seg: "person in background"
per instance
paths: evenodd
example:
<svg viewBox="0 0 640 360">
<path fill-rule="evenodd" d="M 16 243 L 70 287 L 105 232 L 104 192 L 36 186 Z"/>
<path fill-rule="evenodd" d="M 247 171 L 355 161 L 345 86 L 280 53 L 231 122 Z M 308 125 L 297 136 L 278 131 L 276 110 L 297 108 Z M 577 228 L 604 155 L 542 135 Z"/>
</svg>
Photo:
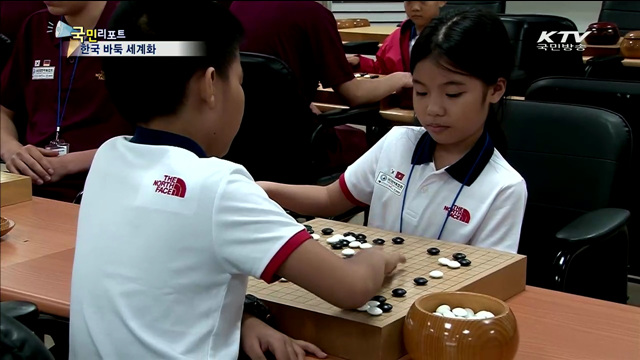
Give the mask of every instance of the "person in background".
<svg viewBox="0 0 640 360">
<path fill-rule="evenodd" d="M 408 19 L 402 22 L 401 26 L 392 32 L 385 40 L 376 55 L 375 60 L 360 55 L 352 56 L 348 56 L 348 61 L 353 66 L 354 71 L 378 74 L 389 74 L 395 72 L 409 71 L 411 50 L 416 40 L 426 26 L 430 23 L 432 19 L 438 16 L 442 7 L 446 4 L 446 1 L 404 1 L 404 8 Z"/>
<path fill-rule="evenodd" d="M 46 8 L 44 1 L 0 1 L 0 72 L 3 69 L 10 56 L 13 45 L 24 21 L 28 16 L 35 12 Z"/>
<path fill-rule="evenodd" d="M 509 165 L 498 150 L 502 140 L 496 109 L 504 94 L 515 59 L 506 28 L 495 14 L 478 10 L 469 10 L 450 13 L 434 19 L 420 35 L 413 47 L 410 66 L 414 79 L 413 99 L 416 115 L 422 127 L 395 127 L 363 156 L 347 169 L 339 180 L 328 186 L 298 186 L 264 182 L 258 182 L 271 197 L 282 206 L 299 214 L 327 217 L 342 213 L 356 206 L 370 206 L 368 226 L 385 230 L 517 253 L 527 196 L 526 184 L 521 175 Z M 476 53 L 484 53 L 482 57 L 468 56 Z"/>
<path fill-rule="evenodd" d="M 315 1 L 234 1 L 229 9 L 241 22 L 246 31 L 246 39 L 239 50 L 273 56 L 285 62 L 298 78 L 301 92 L 309 104 L 313 101 L 319 82 L 326 88 L 332 88 L 346 99 L 351 107 L 376 102 L 399 90 L 412 87 L 410 74 L 406 72 L 393 73 L 383 78 L 361 81 L 355 79 L 352 68 L 346 58 L 335 18 L 331 11 Z"/>
<path fill-rule="evenodd" d="M 133 136 L 119 136 L 106 141 L 98 150 L 88 176 L 80 210 L 71 285 L 70 318 L 70 359 L 195 359 L 236 360 L 241 348 L 254 360 L 265 360 L 264 352 L 270 350 L 278 360 L 304 360 L 306 350 L 321 358 L 327 356 L 313 345 L 291 339 L 265 324 L 254 312 L 247 312 L 246 294 L 249 275 L 270 284 L 283 277 L 339 308 L 356 309 L 378 294 L 386 278 L 404 259 L 403 255 L 371 249 L 361 251 L 347 261 L 314 240 L 304 226 L 295 221 L 260 188 L 242 166 L 222 159 L 240 127 L 244 110 L 243 74 L 238 48 L 244 29 L 226 8 L 208 0 L 167 5 L 157 1 L 122 1 L 109 27 L 124 30 L 130 42 L 199 41 L 198 52 L 174 57 L 103 57 L 106 86 L 122 116 L 137 127 Z"/>
<path fill-rule="evenodd" d="M 17 37 L 12 55 L 2 74 L 1 89 L 0 156 L 10 172 L 30 176 L 34 185 L 33 195 L 64 201 L 73 201 L 83 188 L 86 176 L 96 150 L 103 142 L 115 136 L 132 133 L 132 127 L 121 118 L 111 102 L 104 86 L 104 76 L 99 58 L 70 55 L 74 47 L 78 46 L 78 41 L 67 38 L 56 38 L 54 29 L 59 21 L 86 29 L 106 29 L 109 19 L 118 3 L 109 1 L 46 1 L 47 10 L 37 11 L 27 19 Z M 47 149 L 57 137 L 57 128 L 60 128 L 58 142 L 69 144 L 63 152 Z"/>
</svg>

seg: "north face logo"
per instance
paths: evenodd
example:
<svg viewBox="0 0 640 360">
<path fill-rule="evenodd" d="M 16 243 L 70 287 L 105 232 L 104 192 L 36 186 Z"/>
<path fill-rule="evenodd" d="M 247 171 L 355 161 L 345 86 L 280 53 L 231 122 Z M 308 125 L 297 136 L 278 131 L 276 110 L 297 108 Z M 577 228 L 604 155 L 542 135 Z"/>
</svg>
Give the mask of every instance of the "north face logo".
<svg viewBox="0 0 640 360">
<path fill-rule="evenodd" d="M 468 224 L 470 221 L 471 216 L 468 210 L 464 208 L 457 205 L 454 205 L 454 207 L 450 214 L 450 217 L 463 223 Z M 450 208 L 449 206 L 445 206 L 444 211 L 448 212 Z"/>
<path fill-rule="evenodd" d="M 152 185 L 156 187 L 155 192 L 178 197 L 183 198 L 185 197 L 187 189 L 186 184 L 182 179 L 168 175 L 164 175 L 164 179 L 160 180 L 155 180 Z"/>
</svg>

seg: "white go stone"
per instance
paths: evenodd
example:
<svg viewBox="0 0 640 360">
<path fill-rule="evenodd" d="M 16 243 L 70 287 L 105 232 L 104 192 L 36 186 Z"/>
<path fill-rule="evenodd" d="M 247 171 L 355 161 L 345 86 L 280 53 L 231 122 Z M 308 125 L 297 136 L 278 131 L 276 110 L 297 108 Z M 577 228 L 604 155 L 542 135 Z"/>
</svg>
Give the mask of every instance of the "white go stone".
<svg viewBox="0 0 640 360">
<path fill-rule="evenodd" d="M 361 249 L 368 249 L 374 247 L 371 244 L 367 243 L 361 243 L 360 246 Z"/>
<path fill-rule="evenodd" d="M 467 316 L 467 312 L 465 309 L 461 308 L 454 308 L 452 311 L 452 313 L 458 317 L 465 317 Z"/>
<path fill-rule="evenodd" d="M 328 242 L 326 243 L 333 244 L 338 243 L 340 241 L 340 237 L 338 236 L 333 236 L 331 237 L 326 240 Z"/>
<path fill-rule="evenodd" d="M 356 238 L 352 236 L 346 236 L 348 237 L 343 238 L 351 242 L 356 241 Z"/>
<path fill-rule="evenodd" d="M 449 261 L 449 263 L 447 265 L 449 268 L 456 269 L 460 268 L 461 265 L 460 264 L 458 261 Z"/>
<path fill-rule="evenodd" d="M 363 312 L 368 310 L 370 306 L 367 304 L 364 305 L 356 310 Z"/>
<path fill-rule="evenodd" d="M 465 308 L 466 313 L 467 311 L 467 316 L 465 317 L 469 318 L 473 317 L 475 314 L 473 310 L 469 308 Z"/>
<path fill-rule="evenodd" d="M 350 241 L 349 247 L 352 248 L 360 248 L 361 244 L 360 242 L 356 241 L 352 241 L 351 243 Z"/>
<path fill-rule="evenodd" d="M 449 311 L 445 311 L 443 314 L 444 317 L 449 318 L 456 318 L 456 316 L 453 312 Z"/>
<path fill-rule="evenodd" d="M 381 304 L 377 301 L 372 301 L 374 300 L 370 301 L 366 304 L 369 305 L 371 307 L 377 307 Z"/>
<path fill-rule="evenodd" d="M 312 233 L 312 238 L 315 240 L 319 240 L 320 238 L 320 236 L 319 235 L 314 233 L 313 235 Z"/>
<path fill-rule="evenodd" d="M 286 282 L 288 282 L 288 280 L 284 278 L 282 278 L 278 281 L 285 283 Z"/>
<path fill-rule="evenodd" d="M 366 311 L 371 315 L 374 316 L 378 316 L 382 314 L 383 312 L 380 308 L 376 307 L 368 307 L 370 308 Z"/>
<path fill-rule="evenodd" d="M 479 312 L 475 314 L 476 319 L 477 318 L 484 319 L 492 318 L 496 316 L 492 313 L 488 311 L 479 311 Z"/>
<path fill-rule="evenodd" d="M 442 278 L 444 274 L 443 273 L 443 272 L 436 270 L 429 272 L 429 276 L 433 278 Z"/>
<path fill-rule="evenodd" d="M 345 249 L 342 251 L 342 255 L 345 256 L 349 257 L 355 255 L 355 250 L 351 249 Z"/>
<path fill-rule="evenodd" d="M 443 317 L 441 316 L 444 316 L 440 313 L 434 312 L 433 314 L 437 316 Z"/>
<path fill-rule="evenodd" d="M 449 305 L 444 304 L 442 305 L 441 305 L 436 309 L 436 313 L 438 313 L 442 314 L 446 311 L 450 311 L 451 309 Z"/>
<path fill-rule="evenodd" d="M 450 261 L 449 259 L 442 257 L 443 258 L 439 258 L 438 261 L 440 265 L 447 266 L 449 265 Z"/>
</svg>

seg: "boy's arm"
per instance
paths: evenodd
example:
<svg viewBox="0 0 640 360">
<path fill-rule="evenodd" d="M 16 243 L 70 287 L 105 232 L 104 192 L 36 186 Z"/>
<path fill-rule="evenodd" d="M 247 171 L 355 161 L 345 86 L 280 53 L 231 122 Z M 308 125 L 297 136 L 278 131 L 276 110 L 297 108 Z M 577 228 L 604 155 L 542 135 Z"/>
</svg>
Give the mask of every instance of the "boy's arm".
<svg viewBox="0 0 640 360">
<path fill-rule="evenodd" d="M 315 294 L 326 301 L 338 307 L 345 309 L 354 309 L 363 305 L 379 292 L 384 280 L 385 276 L 393 271 L 399 263 L 405 263 L 405 257 L 399 254 L 387 253 L 379 249 L 361 250 L 351 259 L 343 259 L 337 256 L 314 240 L 310 240 L 303 243 L 289 256 L 277 271 L 279 275 Z"/>
<path fill-rule="evenodd" d="M 300 185 L 289 185 L 270 182 L 257 182 L 272 199 L 285 209 L 293 211 L 299 214 L 321 217 L 329 217 L 338 215 L 344 213 L 355 206 L 347 199 L 341 189 L 338 181 L 326 186 Z"/>
</svg>

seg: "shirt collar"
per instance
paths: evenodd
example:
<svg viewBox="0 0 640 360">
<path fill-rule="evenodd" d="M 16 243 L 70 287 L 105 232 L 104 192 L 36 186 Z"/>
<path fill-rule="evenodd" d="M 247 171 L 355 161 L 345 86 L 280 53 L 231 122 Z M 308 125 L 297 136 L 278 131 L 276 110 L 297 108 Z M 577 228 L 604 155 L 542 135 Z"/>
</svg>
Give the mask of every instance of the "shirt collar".
<svg viewBox="0 0 640 360">
<path fill-rule="evenodd" d="M 190 151 L 201 158 L 206 158 L 208 157 L 202 147 L 190 138 L 184 136 L 169 132 L 147 128 L 138 126 L 135 131 L 134 135 L 130 140 L 130 142 L 140 144 L 149 145 L 178 147 Z"/>
<path fill-rule="evenodd" d="M 463 184 L 468 175 L 469 176 L 465 184 L 467 186 L 472 185 L 489 162 L 494 152 L 494 146 L 487 132 L 485 130 L 471 149 L 459 160 L 455 163 L 447 167 L 445 171 L 453 178 L 460 183 Z M 411 165 L 421 165 L 431 163 L 433 159 L 436 143 L 431 137 L 426 130 L 417 143 L 412 156 Z"/>
</svg>

